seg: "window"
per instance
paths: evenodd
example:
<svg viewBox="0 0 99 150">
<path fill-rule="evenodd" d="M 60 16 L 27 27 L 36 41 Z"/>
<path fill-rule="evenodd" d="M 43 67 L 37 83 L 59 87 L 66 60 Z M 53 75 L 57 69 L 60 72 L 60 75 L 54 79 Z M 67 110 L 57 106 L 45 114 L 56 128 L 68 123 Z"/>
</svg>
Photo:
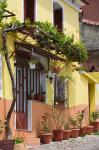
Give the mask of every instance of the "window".
<svg viewBox="0 0 99 150">
<path fill-rule="evenodd" d="M 59 3 L 55 2 L 53 4 L 53 17 L 54 25 L 57 26 L 58 30 L 61 31 L 63 30 L 63 9 Z"/>
<path fill-rule="evenodd" d="M 66 104 L 67 102 L 67 83 L 66 79 L 62 77 L 63 78 L 59 77 L 55 77 L 54 90 L 54 94 L 55 104 L 58 103 Z"/>
<path fill-rule="evenodd" d="M 24 0 L 24 19 L 28 19 L 26 18 L 30 19 L 31 23 L 33 23 L 35 19 L 35 0 Z"/>
</svg>

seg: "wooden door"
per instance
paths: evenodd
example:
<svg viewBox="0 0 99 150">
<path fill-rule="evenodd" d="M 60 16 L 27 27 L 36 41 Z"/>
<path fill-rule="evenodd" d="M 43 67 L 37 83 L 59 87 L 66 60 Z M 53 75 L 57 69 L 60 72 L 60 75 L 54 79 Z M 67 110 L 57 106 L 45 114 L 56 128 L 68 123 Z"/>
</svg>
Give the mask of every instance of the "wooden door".
<svg viewBox="0 0 99 150">
<path fill-rule="evenodd" d="M 19 129 L 27 129 L 28 127 L 28 97 L 27 93 L 28 89 L 27 91 L 28 86 L 27 79 L 27 70 L 29 70 L 25 67 L 23 67 L 19 66 L 21 67 L 16 67 L 16 99 L 17 97 L 16 106 L 16 128 Z"/>
</svg>

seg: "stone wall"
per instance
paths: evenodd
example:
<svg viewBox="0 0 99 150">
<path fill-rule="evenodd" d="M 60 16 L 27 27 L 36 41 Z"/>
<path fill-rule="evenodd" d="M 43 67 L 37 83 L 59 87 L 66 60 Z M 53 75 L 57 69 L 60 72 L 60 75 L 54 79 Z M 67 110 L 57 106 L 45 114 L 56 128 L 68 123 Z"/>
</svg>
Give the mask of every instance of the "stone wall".
<svg viewBox="0 0 99 150">
<path fill-rule="evenodd" d="M 81 37 L 82 40 L 85 44 L 87 49 L 90 50 L 95 50 L 99 49 L 99 26 L 92 25 L 84 23 L 80 23 L 80 27 Z"/>
</svg>

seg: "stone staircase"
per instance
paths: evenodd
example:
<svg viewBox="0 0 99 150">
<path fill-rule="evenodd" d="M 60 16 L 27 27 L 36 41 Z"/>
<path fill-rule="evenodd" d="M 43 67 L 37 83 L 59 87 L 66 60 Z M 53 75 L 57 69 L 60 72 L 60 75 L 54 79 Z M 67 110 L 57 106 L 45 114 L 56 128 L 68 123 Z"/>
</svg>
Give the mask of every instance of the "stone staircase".
<svg viewBox="0 0 99 150">
<path fill-rule="evenodd" d="M 40 138 L 35 138 L 32 133 L 33 132 L 21 131 L 16 131 L 16 135 L 13 137 L 17 136 L 15 137 L 22 137 L 24 140 L 24 144 L 28 146 L 26 147 L 35 147 L 40 145 Z"/>
<path fill-rule="evenodd" d="M 26 137 L 26 145 L 28 146 L 35 147 L 40 145 L 40 138 L 36 138 L 32 137 L 28 136 L 30 137 Z"/>
</svg>

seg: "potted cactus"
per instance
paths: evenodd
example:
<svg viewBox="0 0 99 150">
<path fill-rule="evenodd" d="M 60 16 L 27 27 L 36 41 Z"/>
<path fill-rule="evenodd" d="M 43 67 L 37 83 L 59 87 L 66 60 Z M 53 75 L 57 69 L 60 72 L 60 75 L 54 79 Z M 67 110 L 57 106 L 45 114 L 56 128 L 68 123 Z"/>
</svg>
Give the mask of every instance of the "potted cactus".
<svg viewBox="0 0 99 150">
<path fill-rule="evenodd" d="M 40 139 L 41 143 L 45 144 L 49 144 L 51 142 L 52 138 L 52 133 L 50 132 L 48 120 L 48 114 L 46 113 L 42 116 L 41 123 L 41 128 Z"/>
</svg>

